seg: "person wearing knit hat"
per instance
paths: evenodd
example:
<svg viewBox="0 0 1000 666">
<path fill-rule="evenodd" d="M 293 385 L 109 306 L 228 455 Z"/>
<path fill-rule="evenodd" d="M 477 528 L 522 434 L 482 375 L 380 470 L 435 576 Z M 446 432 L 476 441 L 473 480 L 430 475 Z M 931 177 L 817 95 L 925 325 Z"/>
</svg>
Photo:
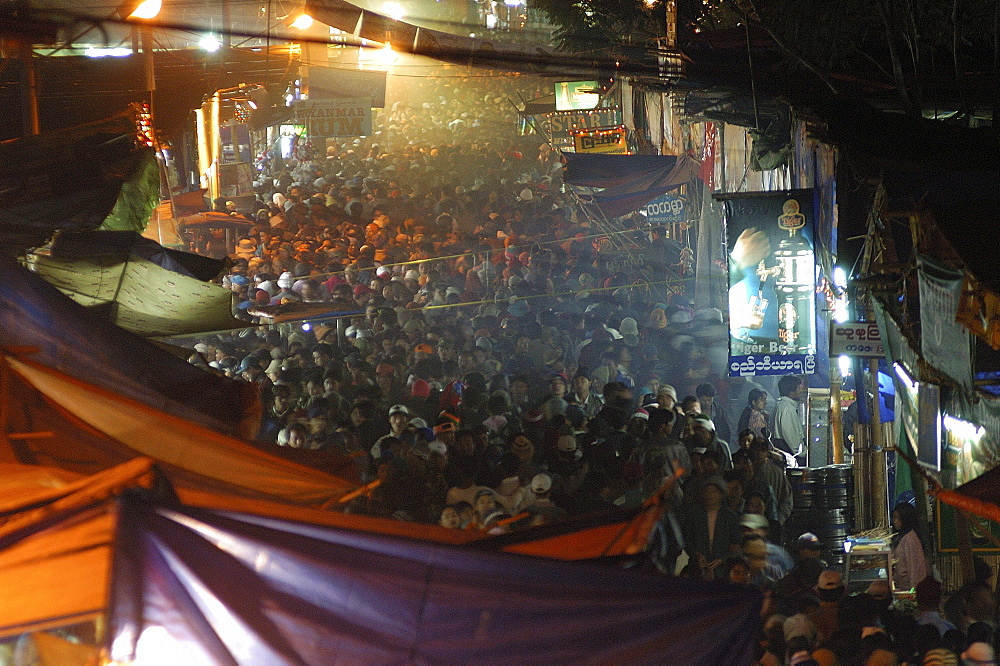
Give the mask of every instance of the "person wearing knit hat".
<svg viewBox="0 0 1000 666">
<path fill-rule="evenodd" d="M 577 443 L 575 438 L 571 435 L 561 435 L 557 441 L 557 451 L 564 453 L 573 453 L 577 451 Z"/>
<path fill-rule="evenodd" d="M 235 255 L 239 258 L 245 259 L 249 261 L 254 255 L 256 250 L 256 245 L 252 239 L 244 238 L 239 241 L 236 246 Z"/>
<path fill-rule="evenodd" d="M 656 401 L 659 407 L 663 409 L 673 410 L 677 402 L 677 393 L 675 388 L 668 384 L 660 384 L 659 389 L 658 387 Z"/>
<path fill-rule="evenodd" d="M 430 385 L 425 379 L 415 379 L 411 385 L 411 396 L 418 397 L 424 399 L 428 398 L 430 395 Z"/>
<path fill-rule="evenodd" d="M 982 641 L 974 641 L 969 646 L 961 655 L 964 664 L 977 665 L 996 665 L 994 650 L 989 643 Z"/>
<path fill-rule="evenodd" d="M 641 440 L 645 439 L 648 430 L 649 412 L 645 408 L 641 408 L 632 413 L 627 426 L 628 433 Z"/>
<path fill-rule="evenodd" d="M 534 452 L 534 448 L 530 440 L 522 435 L 518 435 L 514 439 L 511 445 L 511 449 L 516 456 L 523 461 L 529 461 L 532 459 Z"/>
<path fill-rule="evenodd" d="M 666 328 L 668 321 L 664 310 L 660 308 L 655 308 L 650 312 L 649 319 L 649 327 L 658 330 Z"/>
<path fill-rule="evenodd" d="M 638 328 L 636 320 L 631 317 L 626 317 L 622 319 L 619 327 L 619 331 L 622 336 L 638 336 Z"/>
</svg>

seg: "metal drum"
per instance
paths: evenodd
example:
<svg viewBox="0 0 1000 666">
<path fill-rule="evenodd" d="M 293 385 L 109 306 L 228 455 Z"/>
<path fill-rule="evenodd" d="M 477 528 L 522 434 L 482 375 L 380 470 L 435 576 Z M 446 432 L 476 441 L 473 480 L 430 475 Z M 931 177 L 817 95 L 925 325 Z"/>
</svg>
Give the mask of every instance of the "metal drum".
<svg viewBox="0 0 1000 666">
<path fill-rule="evenodd" d="M 832 466 L 817 470 L 820 481 L 817 488 L 814 492 L 813 502 L 817 508 L 830 509 L 848 508 L 853 502 L 853 480 L 851 475 L 845 474 L 842 466 Z"/>
<path fill-rule="evenodd" d="M 786 524 L 786 531 L 789 547 L 794 547 L 797 536 L 807 531 L 816 534 L 823 544 L 823 556 L 829 565 L 835 567 L 842 566 L 845 560 L 844 543 L 854 527 L 854 497 L 853 468 L 849 465 L 833 465 L 825 467 L 808 469 L 790 469 L 787 473 L 793 496 L 793 512 Z"/>
<path fill-rule="evenodd" d="M 795 468 L 786 471 L 792 492 L 793 508 L 798 509 L 810 509 L 817 506 L 817 494 L 820 488 L 821 476 L 816 474 L 817 470 L 806 468 Z"/>
</svg>

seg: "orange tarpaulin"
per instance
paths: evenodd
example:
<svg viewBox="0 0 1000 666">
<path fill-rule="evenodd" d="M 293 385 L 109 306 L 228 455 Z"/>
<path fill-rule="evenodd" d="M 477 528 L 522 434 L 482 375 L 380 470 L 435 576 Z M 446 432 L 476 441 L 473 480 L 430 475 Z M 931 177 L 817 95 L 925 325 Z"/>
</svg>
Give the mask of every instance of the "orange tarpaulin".
<svg viewBox="0 0 1000 666">
<path fill-rule="evenodd" d="M 168 477 L 214 489 L 261 497 L 269 497 L 299 504 L 323 505 L 356 488 L 357 484 L 268 454 L 246 442 L 222 434 L 30 361 L 7 358 L 16 374 L 40 392 L 46 400 L 97 433 L 122 445 L 134 455 L 146 455 L 164 464 Z M 67 449 L 65 457 L 72 459 L 72 442 L 67 442 L 60 448 Z"/>
<path fill-rule="evenodd" d="M 71 624 L 102 615 L 106 606 L 115 520 L 115 505 L 111 500 L 124 489 L 130 487 L 149 487 L 153 479 L 152 460 L 138 459 L 58 488 L 45 487 L 44 475 L 33 476 L 40 482 L 35 491 L 27 494 L 19 507 L 9 502 L 5 508 L 6 518 L 0 528 L 0 589 L 3 599 L 0 609 L 0 637 Z M 58 471 L 46 470 L 50 474 L 58 475 Z M 61 524 L 57 529 L 52 527 L 57 521 Z"/>
</svg>

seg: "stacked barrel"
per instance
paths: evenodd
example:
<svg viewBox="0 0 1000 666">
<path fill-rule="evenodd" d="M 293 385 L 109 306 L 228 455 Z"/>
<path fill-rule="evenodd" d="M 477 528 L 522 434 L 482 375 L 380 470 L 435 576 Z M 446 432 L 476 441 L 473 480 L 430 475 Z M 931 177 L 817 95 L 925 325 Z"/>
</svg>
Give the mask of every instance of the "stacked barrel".
<svg viewBox="0 0 1000 666">
<path fill-rule="evenodd" d="M 806 532 L 815 533 L 822 543 L 824 551 L 823 557 L 831 567 L 841 567 L 845 559 L 844 543 L 854 526 L 853 468 L 849 465 L 831 465 L 826 467 L 788 469 L 787 473 L 793 496 L 793 511 L 785 526 L 789 549 L 794 549 L 798 536 Z"/>
</svg>

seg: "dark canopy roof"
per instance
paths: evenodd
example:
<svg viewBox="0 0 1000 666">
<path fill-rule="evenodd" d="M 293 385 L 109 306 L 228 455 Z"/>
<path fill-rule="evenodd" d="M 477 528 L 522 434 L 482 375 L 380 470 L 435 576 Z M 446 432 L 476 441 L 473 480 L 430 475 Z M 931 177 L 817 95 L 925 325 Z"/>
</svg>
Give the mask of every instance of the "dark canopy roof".
<svg viewBox="0 0 1000 666">
<path fill-rule="evenodd" d="M 679 158 L 667 155 L 627 155 L 570 153 L 566 155 L 567 162 L 564 178 L 567 184 L 605 188 L 592 195 L 592 200 L 607 217 L 616 217 L 633 212 L 659 196 L 691 181 L 696 175 L 699 163 L 695 160 L 686 156 Z"/>
</svg>

